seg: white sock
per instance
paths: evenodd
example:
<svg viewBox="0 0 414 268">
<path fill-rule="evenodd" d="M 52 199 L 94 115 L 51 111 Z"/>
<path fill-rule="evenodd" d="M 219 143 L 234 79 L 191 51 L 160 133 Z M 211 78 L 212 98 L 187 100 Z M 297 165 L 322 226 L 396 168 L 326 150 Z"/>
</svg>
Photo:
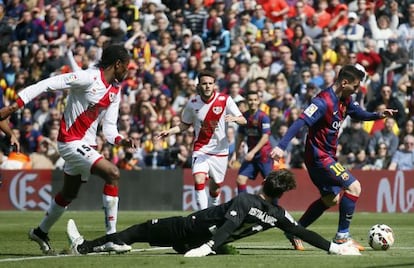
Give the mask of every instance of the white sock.
<svg viewBox="0 0 414 268">
<path fill-rule="evenodd" d="M 336 237 L 334 238 L 339 239 L 344 239 L 349 237 L 349 232 L 343 233 L 341 233 L 337 232 L 336 235 Z"/>
<path fill-rule="evenodd" d="M 47 211 L 45 216 L 42 220 L 39 226 L 42 231 L 46 233 L 48 233 L 51 228 L 59 219 L 65 211 L 67 207 L 63 207 L 59 205 L 55 202 L 55 199 L 52 199 L 52 203 Z"/>
<path fill-rule="evenodd" d="M 208 198 L 205 189 L 201 189 L 203 190 L 195 190 L 195 195 L 197 204 L 200 210 L 204 209 L 208 207 Z"/>
<path fill-rule="evenodd" d="M 112 196 L 103 194 L 103 204 L 105 216 L 106 235 L 107 234 L 111 234 L 116 232 L 117 217 L 118 209 L 118 203 L 119 199 L 118 196 Z"/>
</svg>

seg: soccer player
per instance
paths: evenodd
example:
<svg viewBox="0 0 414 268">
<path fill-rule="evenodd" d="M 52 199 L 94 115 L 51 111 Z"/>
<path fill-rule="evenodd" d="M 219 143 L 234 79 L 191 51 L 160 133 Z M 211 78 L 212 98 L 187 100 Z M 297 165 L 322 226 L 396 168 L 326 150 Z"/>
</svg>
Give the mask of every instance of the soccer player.
<svg viewBox="0 0 414 268">
<path fill-rule="evenodd" d="M 272 151 L 271 156 L 276 160 L 281 159 L 289 142 L 304 125 L 309 127 L 305 148 L 305 163 L 310 177 L 315 186 L 319 189 L 321 197 L 311 204 L 298 222 L 302 227 L 307 227 L 323 214 L 328 208 L 339 203 L 339 220 L 337 232 L 333 242 L 338 243 L 343 243 L 350 240 L 361 250 L 365 249 L 352 239 L 349 231 L 350 225 L 361 190 L 360 182 L 345 168 L 337 161 L 336 152 L 338 141 L 338 133 L 342 122 L 347 115 L 356 120 L 374 120 L 391 116 L 398 111 L 386 108 L 383 113 L 371 113 L 364 110 L 354 101 L 351 95 L 356 94 L 365 75 L 363 71 L 352 65 L 345 65 L 339 72 L 335 83 L 318 94 L 295 122 L 291 125 L 286 134 Z M 287 236 L 296 250 L 305 250 L 301 241 L 287 232 Z M 339 197 L 342 190 L 345 190 L 341 198 Z"/>
<path fill-rule="evenodd" d="M 269 156 L 272 149 L 269 141 L 270 131 L 270 120 L 266 113 L 259 109 L 260 101 L 258 93 L 254 91 L 249 91 L 247 94 L 248 111 L 243 114 L 247 121 L 247 125 L 239 127 L 235 152 L 232 157 L 231 161 L 235 161 L 238 157 L 240 145 L 247 136 L 247 141 L 248 151 L 239 170 L 237 180 L 237 188 L 239 194 L 247 191 L 247 180 L 249 179 L 254 180 L 260 172 L 264 179 L 269 174 L 273 166 L 273 159 Z"/>
<path fill-rule="evenodd" d="M 226 137 L 226 126 L 228 122 L 235 122 L 241 125 L 246 124 L 246 120 L 234 102 L 229 96 L 222 94 L 216 92 L 216 75 L 210 71 L 206 70 L 201 72 L 198 77 L 199 81 L 197 88 L 198 94 L 190 99 L 182 111 L 181 120 L 179 125 L 161 132 L 157 138 L 162 138 L 172 134 L 183 132 L 193 125 L 195 130 L 195 139 L 193 147 L 192 162 L 192 172 L 195 183 L 195 190 L 196 199 L 199 209 L 207 208 L 209 204 L 207 195 L 205 191 L 205 183 L 207 178 L 210 177 L 209 189 L 211 205 L 218 205 L 220 196 L 220 188 L 226 172 L 228 161 L 228 156 L 229 146 Z"/>
<path fill-rule="evenodd" d="M 121 93 L 120 89 L 116 84 L 125 77 L 130 57 L 127 50 L 121 45 L 110 45 L 103 50 L 102 57 L 95 68 L 55 76 L 41 81 L 26 88 L 18 93 L 18 98 L 15 103 L 0 110 L 0 118 L 6 118 L 39 95 L 48 91 L 63 90 L 70 89 L 65 110 L 61 120 L 58 141 L 58 149 L 61 156 L 65 161 L 63 189 L 56 194 L 46 214 L 38 227 L 29 231 L 29 238 L 38 243 L 44 254 L 53 254 L 54 252 L 49 241 L 48 233 L 51 228 L 64 212 L 66 208 L 77 195 L 82 183 L 87 182 L 90 174 L 96 174 L 105 180 L 103 191 L 103 204 L 105 216 L 106 234 L 111 237 L 116 235 L 116 226 L 118 210 L 118 182 L 120 178 L 120 172 L 114 164 L 103 158 L 101 154 L 95 150 L 98 125 L 102 121 L 102 129 L 107 141 L 113 144 L 118 144 L 128 147 L 135 147 L 130 139 L 120 135 L 116 127 Z M 116 251 L 128 249 L 131 247 L 115 237 L 113 241 L 105 246 L 107 251 Z"/>
<path fill-rule="evenodd" d="M 179 253 L 185 253 L 184 257 L 201 257 L 211 254 L 225 244 L 275 227 L 294 234 L 316 247 L 334 254 L 345 255 L 360 255 L 359 250 L 350 243 L 339 245 L 326 240 L 318 234 L 297 224 L 289 213 L 279 206 L 275 206 L 270 202 L 275 198 L 280 198 L 283 193 L 296 187 L 296 182 L 292 172 L 285 169 L 273 171 L 265 178 L 261 191 L 257 194 L 241 194 L 226 203 L 199 211 L 184 217 L 172 217 L 160 219 L 154 219 L 128 227 L 117 235 L 129 245 L 138 242 L 146 242 L 153 246 L 171 246 Z M 77 254 L 84 254 L 101 251 L 102 246 L 110 240 L 105 236 L 92 240 L 85 240 L 80 234 L 73 220 L 68 220 L 67 231 L 72 253 Z"/>
</svg>

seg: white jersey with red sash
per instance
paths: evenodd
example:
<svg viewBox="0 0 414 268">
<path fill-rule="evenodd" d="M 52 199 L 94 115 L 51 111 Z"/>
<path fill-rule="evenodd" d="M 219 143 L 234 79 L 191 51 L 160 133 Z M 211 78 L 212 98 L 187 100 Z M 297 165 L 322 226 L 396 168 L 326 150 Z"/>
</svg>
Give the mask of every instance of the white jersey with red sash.
<svg viewBox="0 0 414 268">
<path fill-rule="evenodd" d="M 241 116 L 242 114 L 233 100 L 226 95 L 217 93 L 214 93 L 213 98 L 207 103 L 203 101 L 199 95 L 194 97 L 189 100 L 182 113 L 182 122 L 188 124 L 193 124 L 195 131 L 194 152 L 202 152 L 207 154 L 224 156 L 228 154 L 229 145 L 226 136 L 226 128 L 225 115 L 230 114 L 234 116 Z"/>
<path fill-rule="evenodd" d="M 20 106 L 29 102 L 43 92 L 70 89 L 65 110 L 61 121 L 58 141 L 63 142 L 82 141 L 89 145 L 96 145 L 96 136 L 99 123 L 102 122 L 102 129 L 107 141 L 112 144 L 116 143 L 123 138 L 119 133 L 117 127 L 118 112 L 121 95 L 119 87 L 111 86 L 105 79 L 103 75 L 103 71 L 99 69 L 89 69 L 55 76 L 41 81 L 24 89 L 18 93 Z"/>
</svg>

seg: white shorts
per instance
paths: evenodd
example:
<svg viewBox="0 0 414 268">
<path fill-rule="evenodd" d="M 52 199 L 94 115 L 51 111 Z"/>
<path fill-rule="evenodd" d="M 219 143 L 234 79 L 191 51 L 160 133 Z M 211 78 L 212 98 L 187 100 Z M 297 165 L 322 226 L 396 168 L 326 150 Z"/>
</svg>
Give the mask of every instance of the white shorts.
<svg viewBox="0 0 414 268">
<path fill-rule="evenodd" d="M 192 174 L 203 173 L 207 174 L 207 176 L 214 180 L 214 181 L 217 184 L 223 183 L 226 172 L 228 163 L 228 156 L 221 156 L 209 155 L 199 152 L 195 152 L 192 156 Z"/>
<path fill-rule="evenodd" d="M 87 182 L 91 174 L 91 167 L 99 160 L 104 157 L 102 155 L 89 145 L 82 141 L 73 141 L 65 143 L 58 142 L 58 150 L 61 156 L 65 161 L 64 168 L 64 172 L 69 175 L 74 176 L 81 175 L 81 180 Z"/>
</svg>

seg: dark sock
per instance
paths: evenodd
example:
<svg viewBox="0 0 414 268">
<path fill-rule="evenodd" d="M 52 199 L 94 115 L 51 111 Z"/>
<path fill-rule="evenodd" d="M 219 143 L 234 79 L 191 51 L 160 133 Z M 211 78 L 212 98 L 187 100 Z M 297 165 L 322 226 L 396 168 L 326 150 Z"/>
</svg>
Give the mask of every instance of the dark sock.
<svg viewBox="0 0 414 268">
<path fill-rule="evenodd" d="M 345 193 L 342 197 L 339 207 L 339 215 L 338 232 L 341 233 L 348 233 L 349 231 L 350 224 L 355 210 L 357 199 L 358 201 L 358 196 L 355 196 L 348 193 Z"/>
<path fill-rule="evenodd" d="M 306 227 L 310 225 L 323 214 L 323 212 L 329 208 L 329 207 L 325 205 L 322 201 L 322 199 L 318 199 L 311 204 L 306 211 L 302 216 L 298 222 L 301 226 Z"/>
</svg>

